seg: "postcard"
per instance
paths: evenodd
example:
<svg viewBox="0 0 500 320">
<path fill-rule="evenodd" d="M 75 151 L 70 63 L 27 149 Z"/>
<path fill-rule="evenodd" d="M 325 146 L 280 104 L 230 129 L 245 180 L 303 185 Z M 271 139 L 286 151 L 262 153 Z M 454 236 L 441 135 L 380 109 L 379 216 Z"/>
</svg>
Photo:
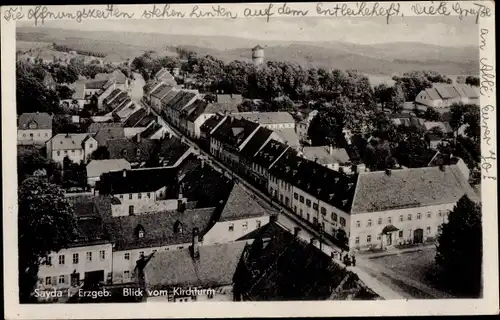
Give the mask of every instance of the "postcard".
<svg viewBox="0 0 500 320">
<path fill-rule="evenodd" d="M 498 313 L 498 241 L 497 218 L 495 10 L 492 1 L 248 3 L 27 6 L 1 7 L 3 233 L 6 319 L 133 318 L 292 317 L 391 315 L 454 315 Z"/>
</svg>

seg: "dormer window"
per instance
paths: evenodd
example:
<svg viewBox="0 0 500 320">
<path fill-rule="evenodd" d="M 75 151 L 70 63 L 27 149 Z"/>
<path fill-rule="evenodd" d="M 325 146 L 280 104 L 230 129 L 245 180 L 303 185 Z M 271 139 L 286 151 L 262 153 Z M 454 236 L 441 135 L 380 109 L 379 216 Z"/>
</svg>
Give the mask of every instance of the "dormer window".
<svg viewBox="0 0 500 320">
<path fill-rule="evenodd" d="M 127 150 L 123 149 L 122 152 L 122 154 L 124 157 L 127 156 Z"/>
<path fill-rule="evenodd" d="M 29 128 L 32 129 L 36 129 L 37 127 L 37 126 L 36 122 L 33 121 L 29 123 Z"/>
<path fill-rule="evenodd" d="M 144 238 L 144 230 L 139 230 L 138 234 L 138 238 Z"/>
<path fill-rule="evenodd" d="M 137 237 L 137 238 L 141 239 L 144 238 L 145 234 L 145 230 L 143 226 L 139 224 L 138 224 L 136 228 L 135 229 L 135 233 Z"/>
<path fill-rule="evenodd" d="M 183 227 L 182 223 L 178 220 L 177 220 L 174 225 L 174 233 L 178 233 L 182 234 L 183 232 Z"/>
</svg>

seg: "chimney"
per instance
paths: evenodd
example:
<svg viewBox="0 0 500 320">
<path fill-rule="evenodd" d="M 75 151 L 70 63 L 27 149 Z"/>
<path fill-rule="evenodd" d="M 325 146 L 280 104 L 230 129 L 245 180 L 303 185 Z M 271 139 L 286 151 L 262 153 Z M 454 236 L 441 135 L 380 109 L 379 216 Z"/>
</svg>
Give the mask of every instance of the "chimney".
<svg viewBox="0 0 500 320">
<path fill-rule="evenodd" d="M 136 135 L 136 139 L 137 143 L 140 143 L 141 139 L 140 133 Z"/>
<path fill-rule="evenodd" d="M 278 221 L 278 215 L 274 215 L 274 214 L 270 216 L 270 223 L 274 223 Z"/>
<path fill-rule="evenodd" d="M 194 260 L 195 259 L 199 258 L 200 255 L 199 250 L 199 232 L 198 228 L 193 228 L 192 235 L 192 244 L 190 250 L 191 248 L 191 256 Z"/>
<path fill-rule="evenodd" d="M 333 153 L 333 149 L 332 145 L 329 145 L 328 151 L 331 156 Z"/>
<path fill-rule="evenodd" d="M 301 229 L 300 227 L 295 227 L 294 230 L 294 236 L 297 237 L 299 236 Z"/>
<path fill-rule="evenodd" d="M 391 176 L 392 170 L 388 168 L 386 169 L 385 170 L 386 175 Z"/>
<path fill-rule="evenodd" d="M 123 169 L 123 178 L 126 178 L 127 174 L 127 170 L 125 169 Z"/>
</svg>

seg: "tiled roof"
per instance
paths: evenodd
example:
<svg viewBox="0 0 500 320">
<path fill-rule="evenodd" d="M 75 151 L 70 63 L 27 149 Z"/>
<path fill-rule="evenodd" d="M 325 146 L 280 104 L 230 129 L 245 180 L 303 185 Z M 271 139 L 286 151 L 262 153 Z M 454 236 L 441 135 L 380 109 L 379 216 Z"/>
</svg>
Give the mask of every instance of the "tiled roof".
<svg viewBox="0 0 500 320">
<path fill-rule="evenodd" d="M 143 119 L 147 114 L 148 113 L 146 109 L 142 108 L 141 109 L 134 113 L 125 120 L 123 124 L 123 127 L 135 127 L 137 123 Z"/>
<path fill-rule="evenodd" d="M 473 200 L 478 198 L 456 165 L 444 166 L 442 171 L 440 167 L 429 167 L 398 170 L 392 170 L 389 176 L 386 172 L 366 172 L 359 175 L 356 191 L 351 212 L 353 214 L 376 211 L 383 211 L 393 209 L 409 207 L 421 207 L 441 204 L 454 203 L 466 193 Z"/>
<path fill-rule="evenodd" d="M 110 109 L 113 110 L 118 107 L 121 103 L 128 99 L 128 95 L 127 93 L 122 91 L 122 92 L 119 93 L 109 104 Z"/>
<path fill-rule="evenodd" d="M 155 88 L 156 86 L 160 84 L 160 82 L 154 79 L 150 79 L 143 88 L 145 94 L 151 91 L 151 89 Z"/>
<path fill-rule="evenodd" d="M 91 80 L 86 82 L 86 89 L 104 89 L 106 85 L 108 82 L 108 80 Z"/>
<path fill-rule="evenodd" d="M 448 99 L 456 98 L 457 97 L 478 98 L 479 96 L 478 92 L 472 87 L 468 85 L 464 84 L 447 85 L 441 84 L 436 84 L 433 88 L 429 88 L 425 89 L 426 94 L 427 93 L 431 100 Z"/>
<path fill-rule="evenodd" d="M 18 128 L 22 130 L 29 129 L 29 124 L 33 122 L 35 122 L 37 126 L 36 128 L 39 129 L 52 129 L 52 124 L 53 116 L 48 114 L 49 113 L 24 113 L 19 116 L 18 121 Z"/>
<path fill-rule="evenodd" d="M 239 147 L 242 143 L 246 141 L 251 134 L 258 128 L 259 124 L 249 121 L 242 119 L 236 119 L 230 117 L 225 121 L 214 131 L 213 136 L 214 138 L 223 143 L 230 145 L 234 147 Z"/>
<path fill-rule="evenodd" d="M 205 121 L 200 128 L 200 130 L 206 132 L 207 134 L 211 132 L 224 118 L 224 116 L 218 115 L 216 114 Z"/>
<path fill-rule="evenodd" d="M 192 122 L 196 121 L 204 112 L 208 104 L 204 101 L 202 100 L 198 100 L 193 103 L 194 108 L 192 111 L 186 118 L 187 121 Z"/>
<path fill-rule="evenodd" d="M 241 153 L 244 156 L 250 159 L 261 149 L 268 140 L 272 134 L 273 132 L 270 130 L 264 127 L 260 127 L 257 131 L 251 138 L 242 150 Z"/>
<path fill-rule="evenodd" d="M 287 112 L 243 112 L 234 114 L 235 117 L 240 117 L 244 119 L 262 124 L 284 124 L 295 123 L 295 121 L 291 114 Z"/>
<path fill-rule="evenodd" d="M 166 81 L 175 81 L 175 79 L 174 78 L 166 68 L 161 68 L 154 76 L 156 79 Z"/>
<path fill-rule="evenodd" d="M 242 103 L 240 102 L 232 102 L 228 103 L 209 103 L 204 113 L 234 113 L 238 112 L 238 106 Z"/>
<path fill-rule="evenodd" d="M 201 209 L 188 209 L 183 212 L 174 211 L 152 212 L 139 215 L 116 217 L 109 217 L 105 219 L 106 225 L 108 229 L 115 246 L 114 250 L 118 251 L 152 247 L 169 246 L 179 244 L 191 243 L 192 237 L 191 230 L 194 228 L 199 228 L 201 236 L 205 233 L 212 216 L 213 208 L 205 208 Z M 144 231 L 144 238 L 139 238 L 137 232 L 138 225 L 142 227 Z M 174 227 L 178 223 L 182 224 L 182 232 L 175 232 Z M 176 265 L 179 262 L 175 261 Z"/>
<path fill-rule="evenodd" d="M 179 91 L 175 89 L 173 90 L 172 90 L 166 95 L 161 99 L 162 109 L 163 109 L 167 106 L 168 106 L 171 101 L 176 97 L 179 92 Z"/>
<path fill-rule="evenodd" d="M 147 192 L 153 192 L 167 186 L 167 200 L 169 195 L 177 198 L 177 193 L 178 189 L 175 168 L 148 168 L 146 169 L 140 169 L 113 171 L 105 173 L 101 176 L 101 181 L 99 189 L 100 194 L 121 194 Z"/>
<path fill-rule="evenodd" d="M 236 94 L 218 94 L 217 93 L 216 98 L 217 103 L 223 103 L 221 104 L 228 103 L 242 103 L 243 100 L 242 95 Z"/>
<path fill-rule="evenodd" d="M 189 249 L 184 249 L 172 251 L 168 251 L 156 252 L 145 268 L 146 282 L 150 289 L 163 289 L 176 286 L 183 287 L 190 286 L 215 287 L 229 285 L 233 285 L 233 277 L 241 258 L 246 245 L 245 241 L 229 243 L 203 246 L 199 246 L 199 258 L 193 259 Z"/>
<path fill-rule="evenodd" d="M 70 247 L 106 243 L 110 242 L 110 237 L 106 227 L 101 217 L 97 216 L 92 216 L 90 217 L 83 217 L 77 218 L 77 236 L 75 240 L 68 246 Z"/>
<path fill-rule="evenodd" d="M 184 91 L 174 91 L 175 95 L 172 97 L 173 96 L 166 97 L 165 101 L 162 101 L 162 107 L 164 110 L 168 109 L 172 109 L 173 106 L 183 98 L 186 94 L 186 92 Z"/>
<path fill-rule="evenodd" d="M 115 110 L 115 114 L 117 114 L 121 119 L 126 118 L 139 111 L 142 107 L 139 105 L 132 102 L 133 103 L 124 104 L 122 107 L 121 105 L 118 109 L 120 110 Z"/>
<path fill-rule="evenodd" d="M 173 105 L 171 107 L 173 110 L 180 111 L 192 100 L 196 97 L 196 94 L 189 92 L 183 92 L 183 94 L 181 98 Z"/>
<path fill-rule="evenodd" d="M 150 139 L 151 137 L 152 136 L 161 129 L 162 129 L 162 126 L 156 122 L 146 128 L 145 130 L 139 133 L 140 137 L 146 139 Z"/>
<path fill-rule="evenodd" d="M 129 162 L 124 159 L 106 159 L 104 160 L 93 160 L 88 164 L 86 168 L 87 172 L 87 177 L 91 178 L 92 177 L 99 177 L 103 174 L 111 171 L 115 171 L 127 169 L 130 170 L 131 167 Z"/>
<path fill-rule="evenodd" d="M 77 150 L 83 148 L 83 143 L 88 137 L 89 139 L 89 134 L 85 133 L 75 133 L 67 134 L 61 133 L 52 137 L 51 141 L 53 150 Z"/>
<path fill-rule="evenodd" d="M 134 127 L 148 127 L 152 122 L 156 122 L 157 117 L 151 114 L 152 115 L 147 115 L 140 120 Z"/>
<path fill-rule="evenodd" d="M 125 138 L 124 128 L 120 127 L 110 127 L 106 128 L 102 128 L 93 136 L 96 141 L 97 141 L 99 146 L 105 146 L 107 145 L 107 141 L 110 140 L 116 139 Z"/>
<path fill-rule="evenodd" d="M 158 163 L 164 166 L 172 166 L 188 151 L 190 147 L 186 144 L 182 143 L 180 139 L 173 136 L 169 138 L 165 138 L 157 142 L 155 147 L 152 152 L 152 156 L 154 159 L 150 160 L 156 163 Z"/>
<path fill-rule="evenodd" d="M 350 291 L 356 297 L 362 294 L 365 299 L 376 299 L 378 296 L 360 282 L 358 277 L 332 261 L 332 259 L 319 249 L 296 237 L 273 221 L 265 225 L 243 238 L 248 239 L 255 239 L 251 245 L 247 247 L 244 255 L 244 263 L 240 264 L 235 277 L 235 281 L 244 299 L 254 301 L 282 301 L 305 300 L 322 300 L 331 299 L 335 289 L 348 277 L 350 281 L 346 281 L 341 289 Z"/>
<path fill-rule="evenodd" d="M 456 90 L 460 95 L 461 96 L 471 98 L 479 98 L 479 92 L 477 92 L 478 90 L 471 86 L 464 84 L 457 84 L 454 86 Z"/>
<path fill-rule="evenodd" d="M 161 84 L 161 85 L 157 87 L 154 91 L 151 92 L 151 96 L 154 97 L 161 99 L 164 95 L 159 95 L 161 92 L 170 88 L 171 87 L 165 84 Z M 169 92 L 167 90 L 167 92 L 165 94 Z"/>
<path fill-rule="evenodd" d="M 106 104 L 107 104 L 118 96 L 122 91 L 119 89 L 114 89 L 104 100 L 103 98 L 103 103 Z"/>
<path fill-rule="evenodd" d="M 115 128 L 119 128 L 123 125 L 121 123 L 117 122 L 95 122 L 90 124 L 87 130 L 88 133 L 94 134 L 101 130 L 102 129 Z"/>
<path fill-rule="evenodd" d="M 72 84 L 69 86 L 74 92 L 72 96 L 72 99 L 81 100 L 85 99 L 85 90 L 86 86 L 84 81 L 76 81 L 76 82 Z"/>
<path fill-rule="evenodd" d="M 136 139 L 116 139 L 112 140 L 107 140 L 107 148 L 110 155 L 110 159 L 119 159 L 124 158 L 130 163 L 145 163 L 150 160 L 151 155 L 154 149 L 156 144 L 155 140 L 145 139 L 140 139 L 139 143 Z"/>
<path fill-rule="evenodd" d="M 441 99 L 441 98 L 438 93 L 434 88 L 426 88 L 425 91 L 431 100 L 437 100 Z"/>
<path fill-rule="evenodd" d="M 74 214 L 77 218 L 80 217 L 87 217 L 96 216 L 100 215 L 96 211 L 94 205 L 94 200 L 95 196 L 91 195 L 78 195 L 76 196 L 71 196 L 66 198 L 73 208 Z"/>
<path fill-rule="evenodd" d="M 318 146 L 314 147 L 303 147 L 302 151 L 304 158 L 312 161 L 316 161 L 321 164 L 333 164 L 337 163 L 342 164 L 348 163 L 350 160 L 346 150 L 343 148 L 331 148 L 327 146 Z"/>
<path fill-rule="evenodd" d="M 253 157 L 252 161 L 257 164 L 264 168 L 268 169 L 283 153 L 287 150 L 288 146 L 278 141 L 272 139 Z"/>
<path fill-rule="evenodd" d="M 250 196 L 250 194 L 237 184 L 234 184 L 231 192 L 225 204 L 224 208 L 218 221 L 230 221 L 257 217 L 266 216 L 270 214 L 263 207 L 259 205 L 257 201 Z"/>
<path fill-rule="evenodd" d="M 278 129 L 274 129 L 273 131 L 288 145 L 292 147 L 299 147 L 300 145 L 300 141 L 295 129 L 291 128 L 282 128 Z"/>
</svg>

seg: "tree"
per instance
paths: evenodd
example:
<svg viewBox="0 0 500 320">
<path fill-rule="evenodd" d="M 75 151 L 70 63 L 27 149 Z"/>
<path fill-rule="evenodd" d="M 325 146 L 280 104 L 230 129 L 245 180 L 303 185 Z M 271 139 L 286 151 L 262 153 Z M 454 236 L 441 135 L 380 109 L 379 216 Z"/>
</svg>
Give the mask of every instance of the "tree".
<svg viewBox="0 0 500 320">
<path fill-rule="evenodd" d="M 395 113 L 401 112 L 403 109 L 403 105 L 405 101 L 405 96 L 402 85 L 398 83 L 397 83 L 391 88 L 390 89 L 390 99 L 387 105 L 391 110 Z"/>
<path fill-rule="evenodd" d="M 479 77 L 469 76 L 467 76 L 465 80 L 465 83 L 472 86 L 478 86 L 480 85 L 480 81 Z"/>
<path fill-rule="evenodd" d="M 66 156 L 63 160 L 63 187 L 67 189 L 74 187 L 87 187 L 87 180 L 86 167 L 83 162 L 79 164 L 74 163 Z"/>
<path fill-rule="evenodd" d="M 450 107 L 450 125 L 456 134 L 459 129 L 462 125 L 466 124 L 472 127 L 470 132 L 473 137 L 479 138 L 480 134 L 480 118 L 479 109 L 477 105 L 473 104 L 453 103 Z"/>
<path fill-rule="evenodd" d="M 64 83 L 69 84 L 73 83 L 78 80 L 78 72 L 76 68 L 72 66 L 71 65 L 67 67 L 58 65 L 55 69 L 54 76 L 54 78 L 57 83 Z"/>
<path fill-rule="evenodd" d="M 436 262 L 440 269 L 440 279 L 442 279 L 445 285 L 455 293 L 468 298 L 478 298 L 481 293 L 482 282 L 481 280 L 483 251 L 482 248 L 482 240 L 481 205 L 473 202 L 465 194 L 457 203 L 448 218 L 448 222 L 446 222 L 440 226 L 437 248 L 436 258 Z"/>
<path fill-rule="evenodd" d="M 76 220 L 73 213 L 73 208 L 64 195 L 63 190 L 57 185 L 50 183 L 45 179 L 33 177 L 23 181 L 18 191 L 18 235 L 19 257 L 19 286 L 21 303 L 31 302 L 33 290 L 37 282 L 38 269 L 41 263 L 48 263 L 45 257 L 52 252 L 56 252 L 68 246 L 76 237 Z"/>
<path fill-rule="evenodd" d="M 56 92 L 45 87 L 30 69 L 26 69 L 22 65 L 18 64 L 16 66 L 16 99 L 17 113 L 20 114 L 28 112 L 43 112 L 54 113 L 59 112 L 59 98 Z"/>
<path fill-rule="evenodd" d="M 67 86 L 63 85 L 57 85 L 56 90 L 60 100 L 66 100 L 71 99 L 75 91 Z"/>
<path fill-rule="evenodd" d="M 423 116 L 424 119 L 428 121 L 441 121 L 442 119 L 441 115 L 436 109 L 432 107 L 428 107 L 424 113 Z"/>
<path fill-rule="evenodd" d="M 110 155 L 108 148 L 105 146 L 99 146 L 91 155 L 91 159 L 96 160 L 100 160 L 109 159 Z"/>
<path fill-rule="evenodd" d="M 378 85 L 374 88 L 374 95 L 375 101 L 381 105 L 382 111 L 388 102 L 392 101 L 391 100 L 391 92 L 390 87 L 383 83 Z"/>
</svg>

